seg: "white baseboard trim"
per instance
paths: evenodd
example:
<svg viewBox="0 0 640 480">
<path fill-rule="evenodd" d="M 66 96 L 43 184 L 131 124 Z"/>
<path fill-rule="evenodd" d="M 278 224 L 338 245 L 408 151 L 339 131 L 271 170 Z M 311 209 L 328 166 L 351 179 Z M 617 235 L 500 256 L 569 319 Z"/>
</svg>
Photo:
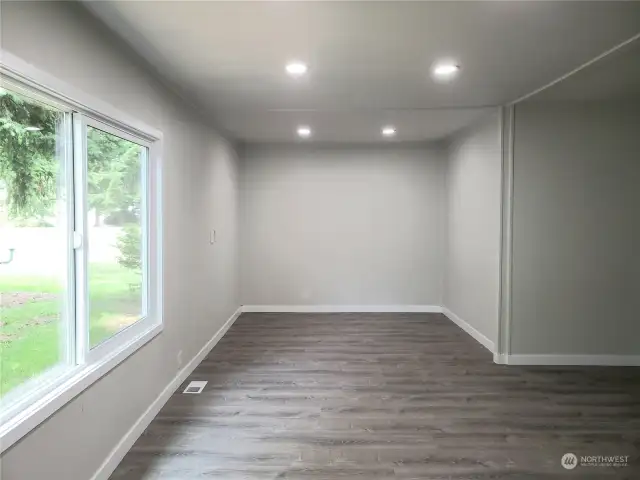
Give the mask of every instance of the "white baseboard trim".
<svg viewBox="0 0 640 480">
<path fill-rule="evenodd" d="M 493 359 L 494 363 L 504 365 L 508 364 L 507 363 L 507 359 L 508 355 L 504 354 L 494 353 L 493 355 Z"/>
<path fill-rule="evenodd" d="M 527 365 L 572 366 L 640 366 L 640 355 L 572 355 L 550 354 L 511 354 L 506 356 L 506 364 L 511 365 Z"/>
<path fill-rule="evenodd" d="M 476 329 L 467 322 L 462 319 L 446 307 L 442 307 L 442 313 L 446 316 L 453 322 L 461 328 L 486 348 L 492 353 L 496 352 L 495 351 L 495 346 L 493 341 L 492 341 L 483 334 Z"/>
<path fill-rule="evenodd" d="M 243 311 L 241 306 L 234 313 L 198 353 L 176 376 L 165 388 L 156 399 L 138 419 L 135 423 L 119 442 L 93 476 L 91 480 L 108 480 L 109 477 L 115 470 L 124 457 L 171 396 L 208 354 L 233 324 Z"/>
<path fill-rule="evenodd" d="M 439 306 L 431 305 L 242 305 L 242 312 L 263 313 L 373 313 L 377 312 L 384 313 L 441 313 L 443 309 Z"/>
</svg>

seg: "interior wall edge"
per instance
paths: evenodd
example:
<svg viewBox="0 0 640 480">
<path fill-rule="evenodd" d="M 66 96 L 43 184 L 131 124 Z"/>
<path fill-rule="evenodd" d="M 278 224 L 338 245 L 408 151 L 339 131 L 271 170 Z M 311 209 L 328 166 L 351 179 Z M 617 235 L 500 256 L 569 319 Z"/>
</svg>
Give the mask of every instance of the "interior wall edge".
<svg viewBox="0 0 640 480">
<path fill-rule="evenodd" d="M 511 350 L 511 312 L 512 288 L 513 230 L 514 168 L 515 118 L 515 104 L 502 107 L 500 117 L 501 121 L 500 138 L 502 152 L 501 204 L 500 261 L 499 304 L 497 345 L 496 351 L 497 355 L 509 355 Z"/>
<path fill-rule="evenodd" d="M 446 260 L 443 275 L 443 303 L 452 314 L 465 330 L 469 327 L 485 346 L 489 345 L 491 351 L 495 350 L 499 335 L 501 237 L 502 181 L 503 174 L 501 134 L 502 130 L 501 107 L 496 107 L 473 124 L 457 132 L 448 142 L 446 175 L 447 217 L 445 253 Z"/>
<path fill-rule="evenodd" d="M 457 148 L 460 140 L 474 131 L 478 127 L 484 124 L 488 118 L 489 118 L 493 115 L 501 115 L 503 110 L 506 107 L 499 105 L 493 105 L 486 107 L 487 112 L 473 122 L 466 126 L 449 134 L 445 137 L 439 140 L 433 141 L 432 145 L 444 148 L 448 153 Z"/>
</svg>

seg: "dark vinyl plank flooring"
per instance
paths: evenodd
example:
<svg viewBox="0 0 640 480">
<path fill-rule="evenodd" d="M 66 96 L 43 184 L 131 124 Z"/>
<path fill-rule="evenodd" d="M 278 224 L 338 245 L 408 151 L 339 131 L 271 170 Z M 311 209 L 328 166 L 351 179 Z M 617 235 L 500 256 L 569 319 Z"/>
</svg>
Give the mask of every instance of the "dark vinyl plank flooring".
<svg viewBox="0 0 640 480">
<path fill-rule="evenodd" d="M 210 381 L 201 395 L 182 395 L 183 386 L 174 394 L 114 472 L 111 480 L 178 480 L 201 479 L 250 480 L 295 479 L 305 480 L 380 479 L 534 479 L 601 478 L 640 479 L 640 369 L 611 367 L 523 367 L 494 365 L 491 354 L 441 314 L 243 314 L 189 379 Z M 628 466 L 561 468 L 560 457 L 567 452 L 583 455 L 630 455 Z"/>
</svg>

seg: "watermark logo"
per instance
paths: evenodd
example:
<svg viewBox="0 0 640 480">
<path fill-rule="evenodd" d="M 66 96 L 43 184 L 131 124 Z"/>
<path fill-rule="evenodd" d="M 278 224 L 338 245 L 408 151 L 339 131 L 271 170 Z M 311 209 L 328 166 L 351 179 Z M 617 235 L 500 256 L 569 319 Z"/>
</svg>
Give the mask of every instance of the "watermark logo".
<svg viewBox="0 0 640 480">
<path fill-rule="evenodd" d="M 562 456 L 561 461 L 561 465 L 566 469 L 571 470 L 575 468 L 578 464 L 578 460 L 576 455 L 572 453 L 567 453 Z"/>
<path fill-rule="evenodd" d="M 580 456 L 580 465 L 587 467 L 624 467 L 628 466 L 629 459 L 629 455 L 617 455 L 611 456 L 594 455 L 590 456 Z"/>
<path fill-rule="evenodd" d="M 572 453 L 565 453 L 561 459 L 561 463 L 562 467 L 568 470 L 571 470 L 575 468 L 579 465 L 582 467 L 624 467 L 628 466 L 629 459 L 629 455 L 624 455 L 604 456 L 600 455 L 582 456 L 578 459 L 576 455 Z"/>
</svg>

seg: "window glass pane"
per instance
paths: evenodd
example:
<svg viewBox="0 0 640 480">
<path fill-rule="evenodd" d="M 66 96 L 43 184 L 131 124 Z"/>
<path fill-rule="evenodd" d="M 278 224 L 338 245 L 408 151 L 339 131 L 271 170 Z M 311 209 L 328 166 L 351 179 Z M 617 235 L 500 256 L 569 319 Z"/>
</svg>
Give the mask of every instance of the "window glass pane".
<svg viewBox="0 0 640 480">
<path fill-rule="evenodd" d="M 65 165 L 65 149 L 71 147 L 64 140 L 69 137 L 69 129 L 65 120 L 69 115 L 15 92 L 0 87 L 0 396 L 4 400 L 37 385 L 41 374 L 71 361 L 71 343 L 68 327 L 71 321 L 67 296 L 69 279 L 73 270 L 69 241 L 70 233 Z"/>
<path fill-rule="evenodd" d="M 144 244 L 146 221 L 143 180 L 146 169 L 147 148 L 101 130 L 88 126 L 87 131 L 87 172 L 89 217 L 88 222 L 89 343 L 92 348 L 144 317 L 146 310 L 146 265 Z"/>
</svg>

